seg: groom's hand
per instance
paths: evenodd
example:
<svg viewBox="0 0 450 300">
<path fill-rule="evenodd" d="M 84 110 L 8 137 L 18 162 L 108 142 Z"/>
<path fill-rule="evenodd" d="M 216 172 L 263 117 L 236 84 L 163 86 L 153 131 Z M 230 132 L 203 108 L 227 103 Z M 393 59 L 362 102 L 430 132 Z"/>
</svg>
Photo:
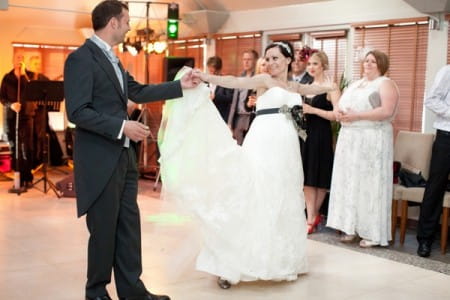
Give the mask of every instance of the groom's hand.
<svg viewBox="0 0 450 300">
<path fill-rule="evenodd" d="M 124 127 L 123 132 L 127 137 L 136 142 L 140 141 L 149 136 L 150 132 L 149 127 L 139 122 L 130 120 L 126 120 Z"/>
<path fill-rule="evenodd" d="M 201 81 L 197 77 L 193 75 L 193 73 L 192 69 L 191 69 L 182 76 L 180 80 L 181 86 L 184 89 L 192 88 L 196 87 L 199 83 Z"/>
</svg>

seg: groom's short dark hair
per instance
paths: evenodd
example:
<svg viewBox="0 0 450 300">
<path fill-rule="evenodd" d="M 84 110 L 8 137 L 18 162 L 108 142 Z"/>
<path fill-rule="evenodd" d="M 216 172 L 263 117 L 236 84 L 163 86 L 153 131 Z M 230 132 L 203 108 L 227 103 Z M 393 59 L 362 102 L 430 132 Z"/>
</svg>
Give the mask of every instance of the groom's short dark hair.
<svg viewBox="0 0 450 300">
<path fill-rule="evenodd" d="M 92 23 L 94 31 L 99 30 L 103 28 L 107 25 L 111 18 L 115 17 L 119 20 L 122 16 L 123 9 L 128 10 L 128 6 L 120 1 L 116 0 L 106 0 L 101 2 L 96 6 L 92 12 Z"/>
</svg>

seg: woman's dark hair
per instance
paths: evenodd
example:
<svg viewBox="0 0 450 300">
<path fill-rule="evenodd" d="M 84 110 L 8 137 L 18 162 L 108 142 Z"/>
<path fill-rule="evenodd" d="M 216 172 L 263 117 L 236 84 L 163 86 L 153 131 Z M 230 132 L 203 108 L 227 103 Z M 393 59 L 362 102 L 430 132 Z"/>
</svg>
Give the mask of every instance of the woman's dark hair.
<svg viewBox="0 0 450 300">
<path fill-rule="evenodd" d="M 107 25 L 111 18 L 115 17 L 119 20 L 122 16 L 122 10 L 124 9 L 128 10 L 128 6 L 124 3 L 117 0 L 105 0 L 100 3 L 96 6 L 92 12 L 92 23 L 94 31 L 102 29 Z"/>
<path fill-rule="evenodd" d="M 292 45 L 287 41 L 278 41 L 268 45 L 265 49 L 264 53 L 266 54 L 269 49 L 277 47 L 285 58 L 291 58 L 291 61 L 288 66 L 288 72 L 291 71 L 291 65 L 294 60 L 294 50 Z"/>
<path fill-rule="evenodd" d="M 373 55 L 375 58 L 377 65 L 377 67 L 381 75 L 385 75 L 389 68 L 389 58 L 384 52 L 377 50 L 371 50 L 373 51 L 369 51 L 366 55 L 365 57 L 366 59 L 368 55 Z"/>
<path fill-rule="evenodd" d="M 222 68 L 222 59 L 218 56 L 213 56 L 209 58 L 208 58 L 207 62 L 207 66 L 212 66 L 216 71 L 220 71 Z"/>
</svg>

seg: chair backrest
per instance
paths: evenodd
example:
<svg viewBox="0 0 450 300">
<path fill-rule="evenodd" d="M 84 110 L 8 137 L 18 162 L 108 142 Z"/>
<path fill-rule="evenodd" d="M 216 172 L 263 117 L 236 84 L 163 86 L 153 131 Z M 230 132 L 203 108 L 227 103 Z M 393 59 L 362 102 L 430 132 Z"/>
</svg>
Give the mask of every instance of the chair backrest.
<svg viewBox="0 0 450 300">
<path fill-rule="evenodd" d="M 428 179 L 430 162 L 431 159 L 432 147 L 435 135 L 430 133 L 425 133 L 405 131 L 399 131 L 394 146 L 394 161 L 400 161 L 403 166 L 408 166 L 421 171 L 422 175 L 425 179 Z"/>
</svg>

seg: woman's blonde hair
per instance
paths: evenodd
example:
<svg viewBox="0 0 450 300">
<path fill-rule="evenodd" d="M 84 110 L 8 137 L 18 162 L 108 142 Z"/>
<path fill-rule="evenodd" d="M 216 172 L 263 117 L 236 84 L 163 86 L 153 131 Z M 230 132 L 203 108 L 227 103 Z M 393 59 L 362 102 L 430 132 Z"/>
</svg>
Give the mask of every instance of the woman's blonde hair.
<svg viewBox="0 0 450 300">
<path fill-rule="evenodd" d="M 265 58 L 261 57 L 260 59 L 259 57 L 256 63 L 255 70 L 255 74 L 258 74 L 263 73 L 262 68 L 264 63 L 266 63 Z M 267 70 L 267 65 L 266 68 Z"/>
<path fill-rule="evenodd" d="M 313 57 L 317 57 L 321 63 L 324 70 L 328 70 L 329 68 L 329 62 L 327 54 L 325 52 L 318 50 L 320 51 L 315 52 L 310 56 Z"/>
</svg>

